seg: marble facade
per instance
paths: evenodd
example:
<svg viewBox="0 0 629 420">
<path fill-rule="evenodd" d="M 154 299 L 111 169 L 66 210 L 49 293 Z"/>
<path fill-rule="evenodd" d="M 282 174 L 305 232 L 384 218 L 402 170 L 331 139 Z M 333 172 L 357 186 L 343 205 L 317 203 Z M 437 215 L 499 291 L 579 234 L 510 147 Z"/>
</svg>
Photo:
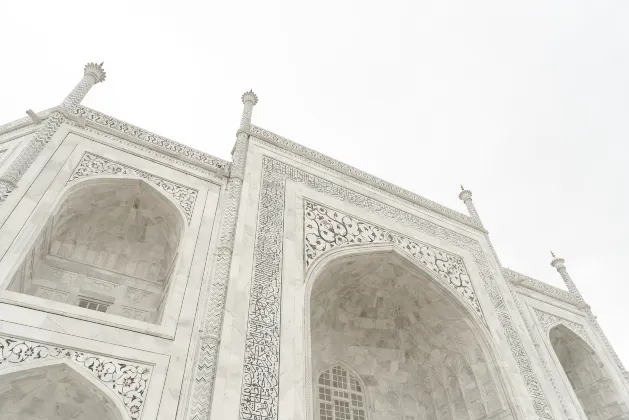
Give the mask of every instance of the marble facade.
<svg viewBox="0 0 629 420">
<path fill-rule="evenodd" d="M 566 270 L 563 259 L 553 257 L 553 262 L 569 291 L 556 288 L 502 266 L 467 189 L 459 193 L 468 215 L 452 210 L 251 124 L 251 116 L 258 99 L 252 91 L 242 95 L 244 108 L 231 161 L 227 162 L 80 105 L 81 99 L 106 78 L 102 65 L 88 64 L 78 85 L 59 106 L 0 127 L 0 419 L 267 420 L 334 420 L 629 419 L 629 375 Z"/>
</svg>

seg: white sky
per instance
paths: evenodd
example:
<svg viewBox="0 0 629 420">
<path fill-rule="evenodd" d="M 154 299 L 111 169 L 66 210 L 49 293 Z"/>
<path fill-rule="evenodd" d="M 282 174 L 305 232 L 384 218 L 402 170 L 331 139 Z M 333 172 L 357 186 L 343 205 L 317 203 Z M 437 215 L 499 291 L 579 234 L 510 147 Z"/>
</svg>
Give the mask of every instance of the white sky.
<svg viewBox="0 0 629 420">
<path fill-rule="evenodd" d="M 252 87 L 261 99 L 253 114 L 254 123 L 464 213 L 465 207 L 457 198 L 460 183 L 474 192 L 475 203 L 504 265 L 563 288 L 559 275 L 550 266 L 549 248 L 566 259 L 567 267 L 625 364 L 629 365 L 629 336 L 626 329 L 628 278 L 624 264 L 629 256 L 629 212 L 627 155 L 629 151 L 629 1 L 576 2 L 572 0 L 496 1 L 274 1 L 47 1 L 4 1 L 0 7 L 0 42 L 4 62 L 0 66 L 0 123 L 20 118 L 28 108 L 38 111 L 58 104 L 80 79 L 84 63 L 105 61 L 108 80 L 92 89 L 84 104 L 121 119 L 228 160 L 241 112 L 240 94 Z"/>
</svg>

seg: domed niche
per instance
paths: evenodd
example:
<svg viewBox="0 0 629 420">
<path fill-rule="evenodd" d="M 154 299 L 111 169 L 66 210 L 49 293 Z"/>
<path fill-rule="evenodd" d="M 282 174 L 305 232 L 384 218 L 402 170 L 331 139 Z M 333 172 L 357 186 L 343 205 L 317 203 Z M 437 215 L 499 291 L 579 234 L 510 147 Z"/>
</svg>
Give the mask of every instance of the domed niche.
<svg viewBox="0 0 629 420">
<path fill-rule="evenodd" d="M 108 179 L 80 184 L 70 192 L 51 217 L 11 283 L 10 290 L 82 307 L 88 309 L 152 323 L 160 322 L 178 252 L 183 226 L 183 219 L 175 206 L 155 188 L 141 180 L 127 179 Z"/>
<path fill-rule="evenodd" d="M 311 354 L 313 374 L 313 413 L 316 420 L 384 420 L 401 418 L 405 420 L 467 420 L 494 418 L 513 418 L 510 412 L 503 408 L 504 397 L 481 339 L 471 326 L 471 313 L 418 268 L 395 252 L 379 252 L 371 254 L 341 258 L 330 263 L 314 283 L 310 299 Z"/>
<path fill-rule="evenodd" d="M 123 420 L 123 417 L 113 401 L 88 380 L 82 377 L 78 372 L 64 364 L 30 369 L 0 376 L 0 420 L 65 420 L 69 419 L 80 420 Z"/>
<path fill-rule="evenodd" d="M 552 328 L 550 332 L 550 338 L 553 348 L 566 375 L 586 414 L 588 419 L 607 420 L 625 418 L 629 412 L 626 405 L 600 359 L 593 349 L 580 337 L 565 326 L 560 324 Z"/>
</svg>

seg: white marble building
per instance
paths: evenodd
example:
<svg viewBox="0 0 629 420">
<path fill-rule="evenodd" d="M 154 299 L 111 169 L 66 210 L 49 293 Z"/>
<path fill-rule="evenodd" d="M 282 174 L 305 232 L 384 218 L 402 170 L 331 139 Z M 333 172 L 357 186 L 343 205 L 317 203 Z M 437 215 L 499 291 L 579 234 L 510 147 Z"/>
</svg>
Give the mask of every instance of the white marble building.
<svg viewBox="0 0 629 420">
<path fill-rule="evenodd" d="M 106 79 L 102 65 L 87 64 L 83 78 L 61 105 L 0 127 L 0 420 L 78 419 L 83 420 L 238 420 L 333 420 L 629 419 L 629 376 L 568 273 L 561 257 L 551 260 L 569 290 L 561 290 L 501 266 L 467 189 L 458 193 L 469 214 L 459 213 L 251 124 L 256 95 L 249 91 L 242 96 L 244 108 L 231 162 L 224 161 L 80 105 L 88 90 Z"/>
</svg>

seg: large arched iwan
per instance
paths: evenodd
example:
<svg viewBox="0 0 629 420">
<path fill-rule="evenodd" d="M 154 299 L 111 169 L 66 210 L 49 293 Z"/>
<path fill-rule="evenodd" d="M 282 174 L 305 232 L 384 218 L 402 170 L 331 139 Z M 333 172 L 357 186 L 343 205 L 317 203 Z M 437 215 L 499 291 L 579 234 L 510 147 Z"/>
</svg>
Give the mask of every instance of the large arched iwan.
<svg viewBox="0 0 629 420">
<path fill-rule="evenodd" d="M 410 398 L 418 402 L 419 418 L 485 419 L 498 415 L 502 418 L 515 418 L 504 389 L 511 384 L 495 360 L 496 353 L 486 328 L 455 293 L 393 243 L 342 246 L 327 251 L 310 266 L 307 274 L 305 299 L 306 383 L 307 419 L 327 420 L 320 409 L 321 395 L 327 395 L 319 387 L 317 375 L 339 360 L 352 369 L 364 384 L 366 419 L 399 418 L 406 414 L 404 400 Z M 333 410 L 344 405 L 341 397 L 337 403 L 332 395 L 332 419 L 342 418 L 343 413 Z M 362 420 L 359 414 L 350 412 L 350 420 Z"/>
</svg>

